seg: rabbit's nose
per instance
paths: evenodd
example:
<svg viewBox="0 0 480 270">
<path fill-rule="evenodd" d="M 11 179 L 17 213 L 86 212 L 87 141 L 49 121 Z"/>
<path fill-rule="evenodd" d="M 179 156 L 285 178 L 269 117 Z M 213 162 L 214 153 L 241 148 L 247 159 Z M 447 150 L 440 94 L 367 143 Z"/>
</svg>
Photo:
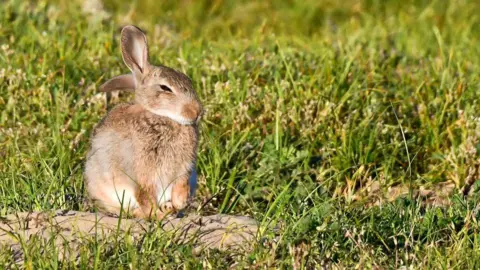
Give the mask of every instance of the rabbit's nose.
<svg viewBox="0 0 480 270">
<path fill-rule="evenodd" d="M 183 116 L 189 119 L 197 121 L 197 120 L 201 114 L 201 109 L 197 102 L 189 102 L 183 106 Z"/>
</svg>

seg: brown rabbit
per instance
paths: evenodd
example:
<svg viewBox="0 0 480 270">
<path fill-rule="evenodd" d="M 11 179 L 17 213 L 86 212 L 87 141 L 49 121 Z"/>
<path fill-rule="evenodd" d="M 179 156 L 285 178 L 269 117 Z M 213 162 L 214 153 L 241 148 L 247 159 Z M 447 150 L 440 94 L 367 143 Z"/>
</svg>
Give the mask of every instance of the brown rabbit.
<svg viewBox="0 0 480 270">
<path fill-rule="evenodd" d="M 135 26 L 127 26 L 122 29 L 121 42 L 123 60 L 133 73 L 112 78 L 100 87 L 100 91 L 126 90 L 135 92 L 135 102 L 128 104 L 121 104 L 112 109 L 95 128 L 91 140 L 91 148 L 88 154 L 85 171 L 86 186 L 89 195 L 99 207 L 108 212 L 119 214 L 122 207 L 136 217 L 145 218 L 155 217 L 161 219 L 170 211 L 183 209 L 187 204 L 190 195 L 194 193 L 196 185 L 196 155 L 198 139 L 198 123 L 203 109 L 190 79 L 184 74 L 167 67 L 151 65 L 148 60 L 148 48 L 145 34 Z"/>
</svg>

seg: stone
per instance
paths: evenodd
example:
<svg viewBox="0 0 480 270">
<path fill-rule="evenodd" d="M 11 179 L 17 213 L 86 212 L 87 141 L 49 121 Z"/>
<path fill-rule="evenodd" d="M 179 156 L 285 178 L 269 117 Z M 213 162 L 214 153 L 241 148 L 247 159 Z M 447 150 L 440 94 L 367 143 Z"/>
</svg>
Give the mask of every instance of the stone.
<svg viewBox="0 0 480 270">
<path fill-rule="evenodd" d="M 78 253 L 78 247 L 84 237 L 93 236 L 99 238 L 103 238 L 115 233 L 120 233 L 130 235 L 135 239 L 139 239 L 142 235 L 158 226 L 166 233 L 170 233 L 176 243 L 192 243 L 197 251 L 205 248 L 210 249 L 247 251 L 252 248 L 257 239 L 258 223 L 250 217 L 219 214 L 208 216 L 201 216 L 194 214 L 188 215 L 182 218 L 172 218 L 156 223 L 138 219 L 130 219 L 114 217 L 99 213 L 83 212 L 64 210 L 58 210 L 51 212 L 33 212 L 29 213 L 23 212 L 0 217 L 0 245 L 4 248 L 12 248 L 16 262 L 21 262 L 23 255 L 21 244 L 37 237 L 48 239 L 55 237 L 55 244 L 59 249 L 62 256 L 66 253 L 70 258 L 74 258 Z M 64 249 L 67 242 L 68 251 Z"/>
</svg>

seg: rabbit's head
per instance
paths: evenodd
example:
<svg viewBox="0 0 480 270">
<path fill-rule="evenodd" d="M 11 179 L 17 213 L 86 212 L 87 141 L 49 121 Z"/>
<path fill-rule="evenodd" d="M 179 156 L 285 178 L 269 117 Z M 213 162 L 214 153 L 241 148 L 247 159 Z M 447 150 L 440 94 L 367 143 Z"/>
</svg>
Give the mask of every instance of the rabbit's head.
<svg viewBox="0 0 480 270">
<path fill-rule="evenodd" d="M 202 113 L 202 107 L 191 81 L 185 74 L 165 66 L 155 66 L 150 64 L 148 60 L 148 47 L 145 34 L 138 28 L 130 25 L 123 28 L 121 34 L 121 43 L 123 60 L 132 73 L 118 76 L 109 80 L 100 87 L 100 90 L 106 92 L 116 90 L 123 90 L 135 92 L 135 100 L 147 110 L 157 115 L 167 117 L 183 125 L 189 125 L 197 123 Z"/>
</svg>

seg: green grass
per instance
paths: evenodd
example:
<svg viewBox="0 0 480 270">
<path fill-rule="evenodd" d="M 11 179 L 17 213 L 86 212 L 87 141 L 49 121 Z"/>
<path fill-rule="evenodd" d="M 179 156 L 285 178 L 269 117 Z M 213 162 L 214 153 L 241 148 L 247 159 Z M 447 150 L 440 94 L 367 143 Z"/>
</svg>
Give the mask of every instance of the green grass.
<svg viewBox="0 0 480 270">
<path fill-rule="evenodd" d="M 23 1 L 8 0 L 0 5 L 0 166 L 0 216 L 21 211 L 63 209 L 86 210 L 82 170 L 92 128 L 106 112 L 104 97 L 96 91 L 100 83 L 113 76 L 128 72 L 119 53 L 119 28 L 129 22 L 138 25 L 148 33 L 151 60 L 183 71 L 192 78 L 206 110 L 198 159 L 199 185 L 196 201 L 205 205 L 200 214 L 216 212 L 249 215 L 263 223 L 266 241 L 249 254 L 209 251 L 193 255 L 191 245 L 172 243 L 167 236 L 154 231 L 139 243 L 124 238 L 113 241 L 91 239 L 83 246 L 79 260 L 60 260 L 51 244 L 34 240 L 25 246 L 25 267 L 34 269 L 47 268 L 185 268 L 306 268 L 325 267 L 396 268 L 405 265 L 415 268 L 471 269 L 480 268 L 479 206 L 477 192 L 468 198 L 453 194 L 449 207 L 435 207 L 408 196 L 370 207 L 362 190 L 376 182 L 385 193 L 391 186 L 406 185 L 412 189 L 435 187 L 436 183 L 452 182 L 459 191 L 472 168 L 478 170 L 473 179 L 480 179 L 480 18 L 476 1 L 312 1 L 163 1 L 105 1 L 104 6 L 110 16 L 83 14 L 81 1 Z M 12 255 L 4 248 L 0 253 L 0 265 L 11 267 Z M 279 225 L 278 240 L 272 241 L 271 225 Z"/>
</svg>

